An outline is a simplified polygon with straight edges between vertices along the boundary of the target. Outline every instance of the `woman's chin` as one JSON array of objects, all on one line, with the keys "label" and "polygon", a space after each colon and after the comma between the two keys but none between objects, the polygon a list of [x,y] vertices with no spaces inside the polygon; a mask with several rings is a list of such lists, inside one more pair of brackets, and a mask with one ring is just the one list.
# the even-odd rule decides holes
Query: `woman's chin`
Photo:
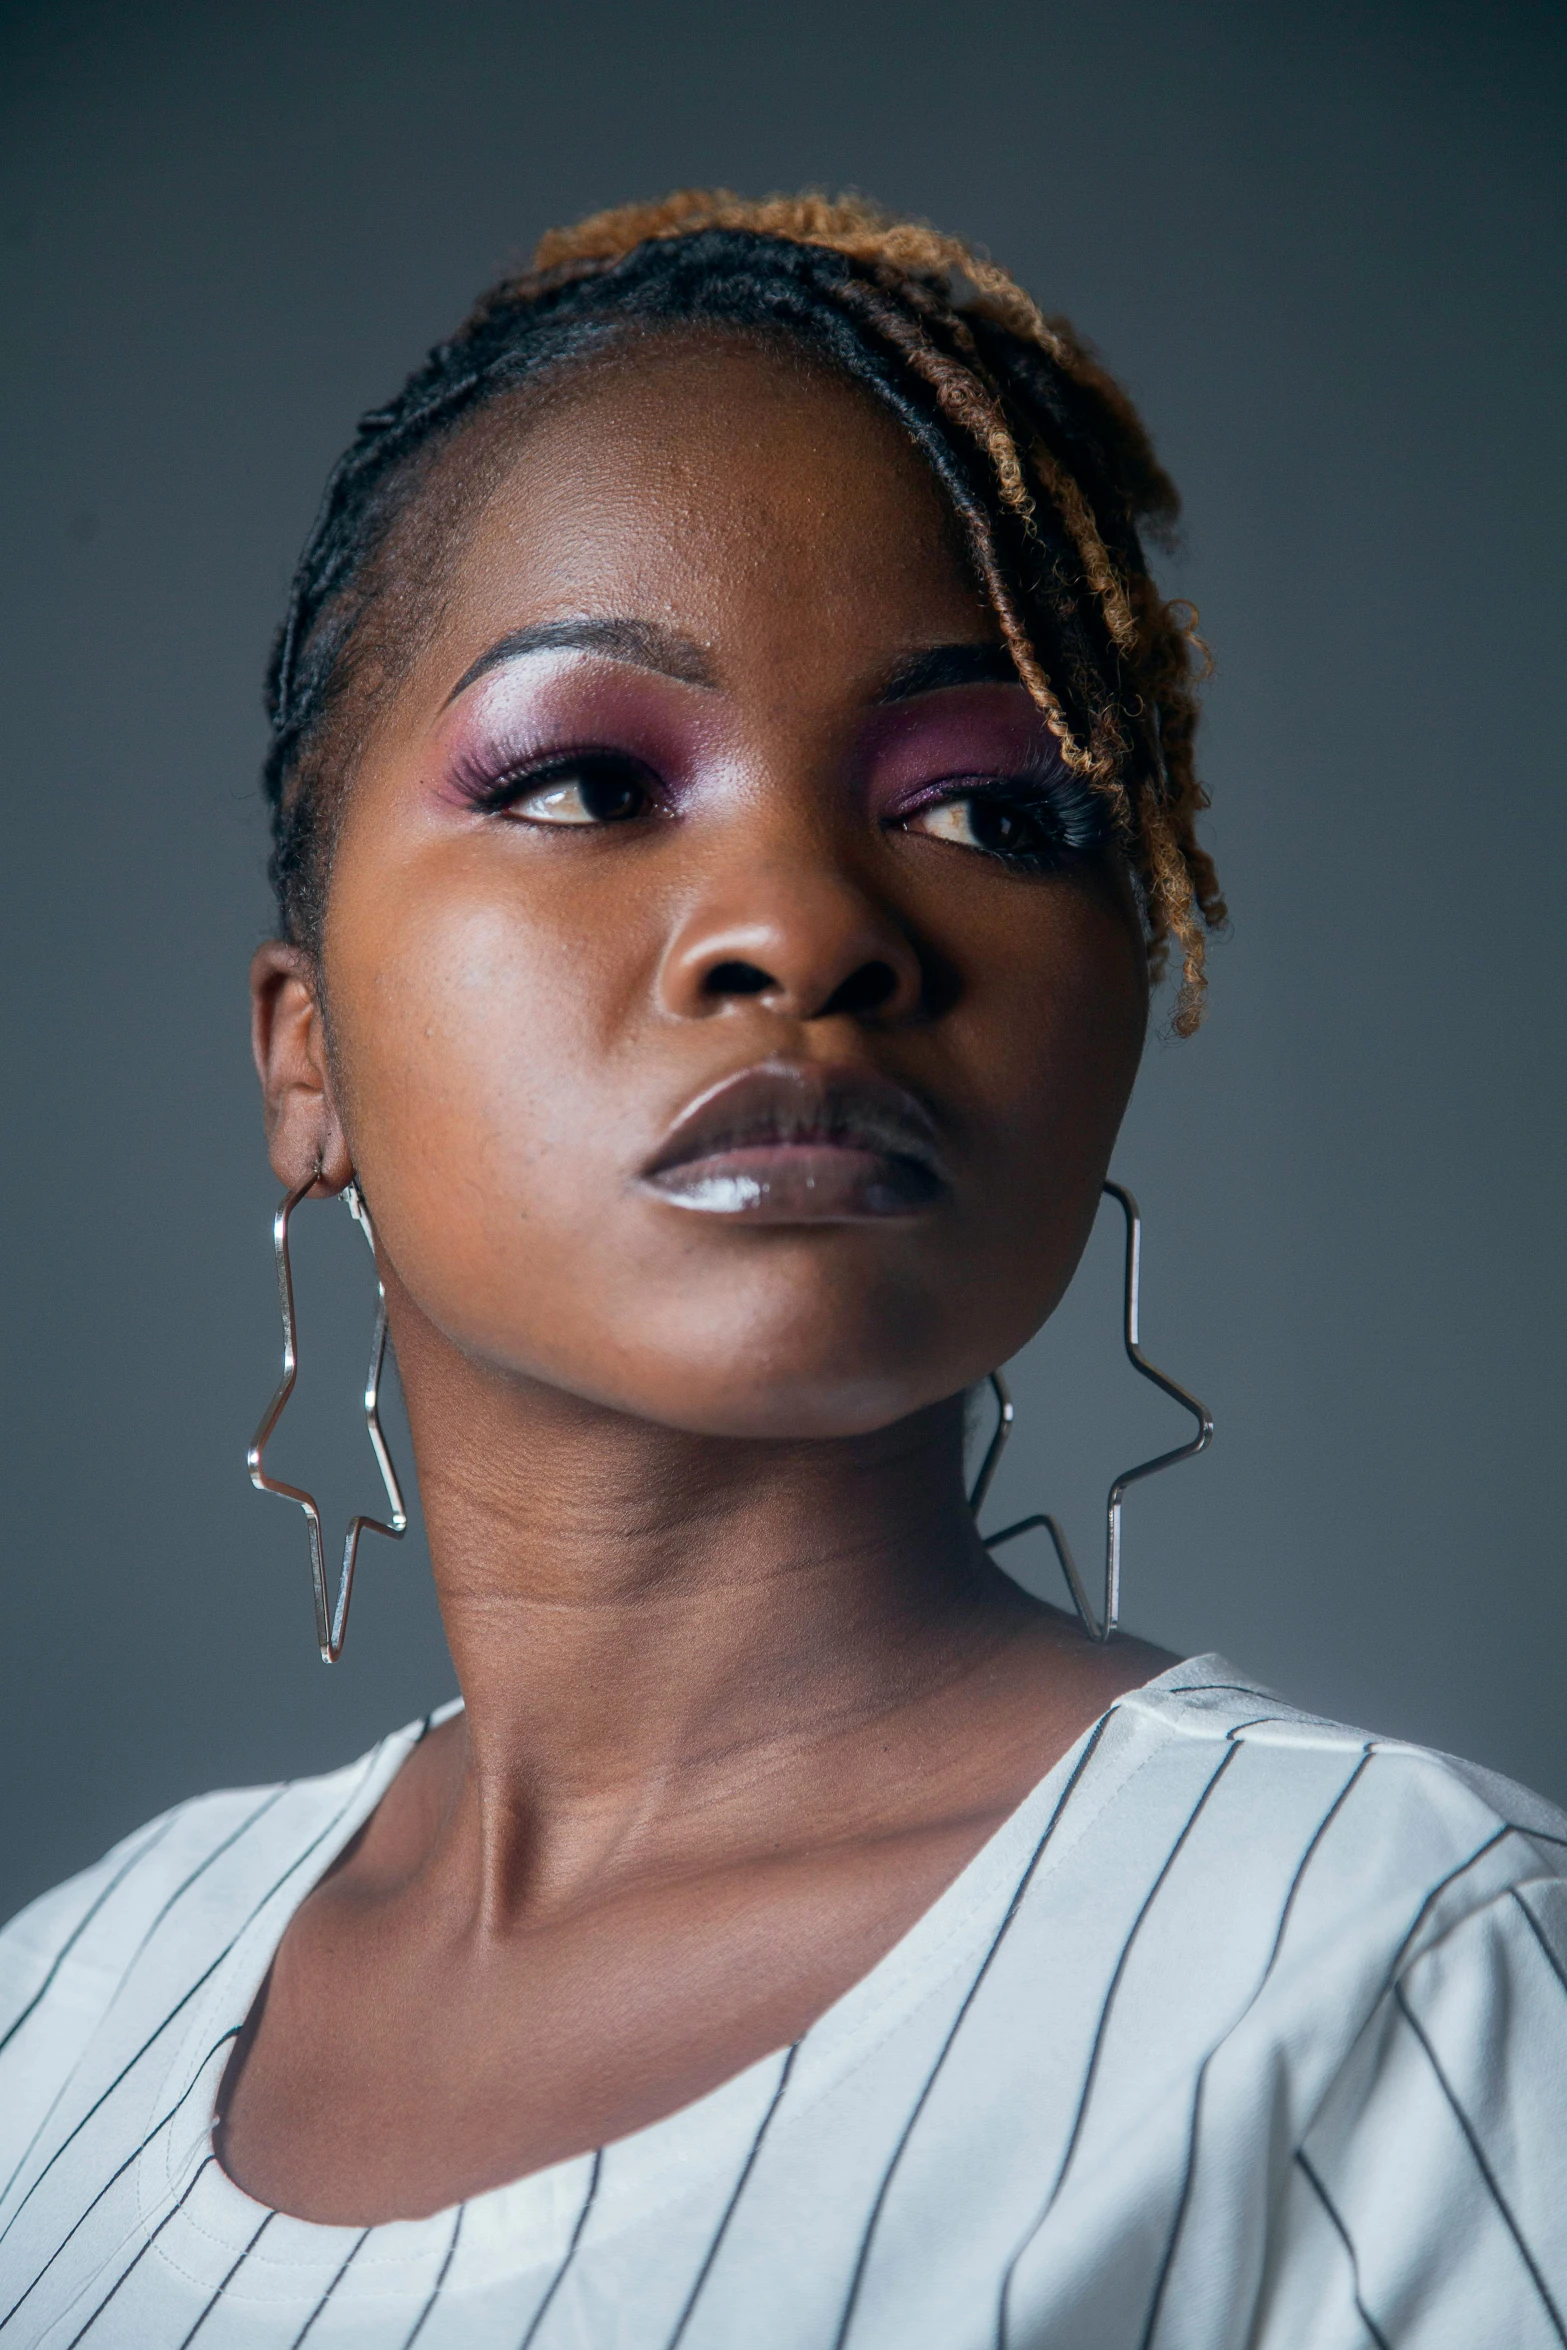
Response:
[{"label": "woman's chin", "polygon": [[617,1383],[615,1389],[596,1398],[628,1417],[693,1436],[734,1441],[803,1443],[859,1437],[893,1426],[956,1391],[954,1386],[931,1387],[910,1382],[907,1364],[870,1366],[846,1374],[841,1363],[791,1366],[787,1373],[761,1372],[755,1363],[688,1361],[660,1365],[658,1376]]},{"label": "woman's chin", "polygon": [[645,1398],[636,1416],[691,1435],[733,1441],[810,1443],[866,1436],[899,1423],[941,1398],[910,1388],[906,1377],[866,1376],[857,1380],[834,1379],[826,1372],[781,1382],[699,1378],[684,1383],[680,1394]]},{"label": "woman's chin", "polygon": [[994,1326],[932,1280],[908,1282],[840,1256],[836,1265],[775,1261],[717,1280],[700,1264],[684,1281],[595,1280],[592,1262],[579,1262],[572,1296],[540,1269],[482,1282],[438,1281],[418,1297],[400,1280],[391,1301],[394,1344],[451,1353],[473,1368],[488,1365],[502,1389],[521,1390],[527,1414],[550,1413],[552,1395],[567,1419],[582,1405],[701,1437],[782,1442],[850,1438],[889,1427],[974,1383],[1028,1333]]},{"label": "woman's chin", "polygon": [[570,1420],[585,1407],[593,1417],[601,1413],[695,1437],[735,1441],[801,1443],[859,1437],[888,1428],[964,1389],[985,1373],[933,1375],[929,1357],[902,1353],[894,1360],[854,1360],[842,1348],[826,1359],[811,1354],[782,1366],[762,1348],[649,1353],[644,1342],[633,1358],[612,1364],[531,1360],[525,1351],[489,1353],[501,1385],[523,1390],[525,1412]]}]

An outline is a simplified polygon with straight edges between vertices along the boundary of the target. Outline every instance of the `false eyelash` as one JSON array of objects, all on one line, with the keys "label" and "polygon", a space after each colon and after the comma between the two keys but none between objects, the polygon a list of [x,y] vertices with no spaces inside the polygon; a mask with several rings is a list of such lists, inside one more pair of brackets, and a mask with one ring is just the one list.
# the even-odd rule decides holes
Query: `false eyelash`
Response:
[{"label": "false eyelash", "polygon": [[1069,769],[1055,771],[1047,781],[1032,782],[1021,803],[1033,810],[1052,813],[1060,829],[1063,847],[1076,856],[1090,856],[1103,852],[1111,843],[1115,830],[1113,813],[1104,795]]},{"label": "false eyelash", "polygon": [[900,820],[946,799],[975,798],[1015,808],[1049,822],[1057,838],[1046,848],[1036,851],[986,851],[998,860],[1024,870],[1047,870],[1064,858],[1091,859],[1107,851],[1117,835],[1114,815],[1103,794],[1066,767],[1053,765],[1046,770],[1003,777],[955,778],[924,793],[899,812]]},{"label": "false eyelash", "polygon": [[581,744],[530,757],[489,757],[481,750],[466,748],[458,754],[449,772],[449,784],[462,801],[480,814],[498,813],[526,793],[574,769],[588,759],[620,759],[643,775],[648,772],[640,761],[604,746]]}]

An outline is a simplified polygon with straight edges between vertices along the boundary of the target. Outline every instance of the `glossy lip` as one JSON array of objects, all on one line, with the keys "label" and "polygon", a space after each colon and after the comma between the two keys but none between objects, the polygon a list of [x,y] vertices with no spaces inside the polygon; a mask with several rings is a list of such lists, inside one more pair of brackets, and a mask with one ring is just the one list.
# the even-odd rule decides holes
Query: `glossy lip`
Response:
[{"label": "glossy lip", "polygon": [[771,1059],[730,1076],[702,1093],[679,1114],[664,1144],[641,1171],[640,1182],[666,1202],[684,1209],[762,1224],[853,1222],[917,1215],[945,1197],[950,1187],[929,1114],[908,1092],[872,1072],[852,1067]]}]

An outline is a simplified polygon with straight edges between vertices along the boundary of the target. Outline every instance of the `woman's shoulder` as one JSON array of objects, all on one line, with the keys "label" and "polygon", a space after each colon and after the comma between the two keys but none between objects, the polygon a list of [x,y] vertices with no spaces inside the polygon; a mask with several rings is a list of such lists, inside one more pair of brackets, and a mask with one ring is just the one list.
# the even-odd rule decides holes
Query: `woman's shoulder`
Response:
[{"label": "woman's shoulder", "polygon": [[182,1954],[198,1965],[314,1857],[322,1869],[331,1861],[334,1835],[350,1836],[428,1723],[397,1731],[347,1766],[313,1777],[209,1792],[181,1802],[126,1835],[99,1860],[34,1900],[0,1930],[0,2064],[37,2036],[88,2038],[143,1954],[154,1950],[161,1970],[183,1971]]},{"label": "woman's shoulder", "polygon": [[1313,1924],[1342,1951],[1357,1944],[1368,1963],[1405,1968],[1464,1917],[1538,1887],[1553,1912],[1567,1886],[1567,1817],[1554,1803],[1494,1771],[1441,1751],[1320,1716],[1278,1696],[1215,1656],[1191,1659],[1120,1700],[1159,1769],[1182,1844],[1180,1874],[1194,1898],[1228,1909],[1267,1906],[1297,1942]]},{"label": "woman's shoulder", "polygon": [[1168,1753],[1186,1747],[1205,1749],[1228,1770],[1245,1757],[1246,1768],[1236,1776],[1263,1796],[1341,1773],[1345,1799],[1353,1794],[1356,1828],[1364,1835],[1406,1846],[1413,1830],[1466,1849],[1473,1840],[1515,1835],[1540,1847],[1538,1857],[1554,1873],[1567,1873],[1567,1814],[1551,1800],[1482,1765],[1438,1749],[1317,1714],[1247,1676],[1219,1655],[1187,1659],[1119,1700],[1120,1707],[1139,1718]]},{"label": "woman's shoulder", "polygon": [[1274,2246],[1258,2304],[1257,2339],[1318,2340],[1325,2307],[1348,2292],[1371,2340],[1426,2340],[1431,2309],[1457,2310],[1455,2340],[1560,2341],[1559,2300],[1567,2275],[1567,2148],[1561,2090],[1567,2075],[1567,1819],[1553,1803],[1491,1770],[1427,1747],[1327,1720],[1272,1696],[1210,1658],[1157,1680],[1126,1701],[1192,1818],[1191,1784],[1213,1791],[1166,1883],[1188,1897],[1160,1954],[1171,2008],[1202,2010],[1186,2045],[1195,2088],[1185,2227],[1192,2244],[1236,2243],[1235,2214],[1249,2211],[1243,2169],[1249,2162],[1268,2204]]}]

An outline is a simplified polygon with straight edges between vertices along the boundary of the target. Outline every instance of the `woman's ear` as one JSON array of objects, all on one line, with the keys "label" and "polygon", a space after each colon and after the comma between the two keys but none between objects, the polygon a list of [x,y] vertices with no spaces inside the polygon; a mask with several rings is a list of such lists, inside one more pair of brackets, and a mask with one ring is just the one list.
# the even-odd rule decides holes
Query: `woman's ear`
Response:
[{"label": "woman's ear", "polygon": [[272,1169],[291,1190],[306,1181],[313,1169],[319,1169],[318,1189],[325,1194],[341,1192],[353,1175],[352,1162],[333,1096],[317,970],[313,960],[304,950],[274,939],[259,947],[251,964],[252,1049],[262,1088],[265,1123]]}]

